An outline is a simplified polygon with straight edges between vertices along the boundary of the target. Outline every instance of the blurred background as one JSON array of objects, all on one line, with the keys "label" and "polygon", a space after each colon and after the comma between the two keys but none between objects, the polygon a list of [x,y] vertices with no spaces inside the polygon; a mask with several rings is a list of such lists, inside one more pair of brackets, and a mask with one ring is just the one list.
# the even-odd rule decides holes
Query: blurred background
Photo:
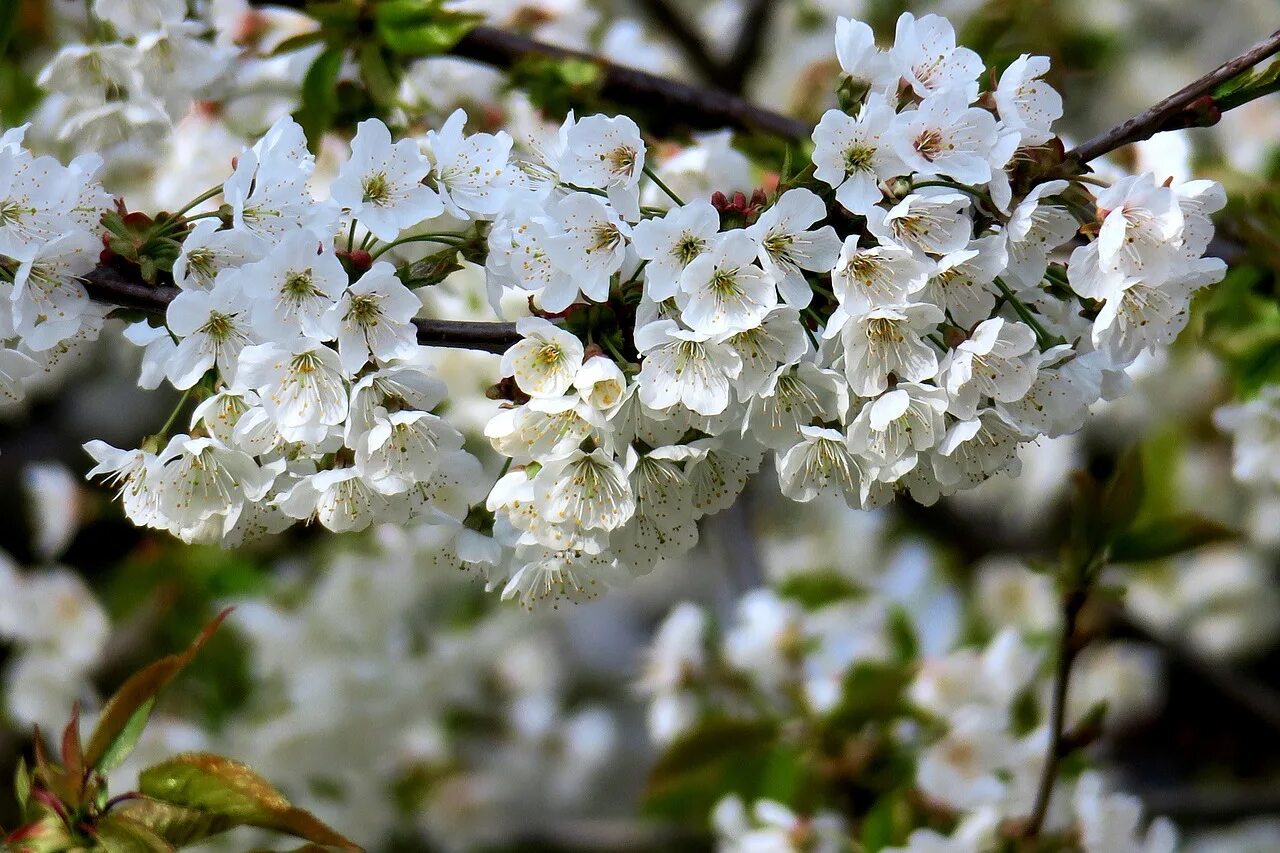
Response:
[{"label": "blurred background", "polygon": [[[0,776],[7,781],[35,726],[56,730],[76,700],[91,710],[138,665],[179,648],[224,605],[238,605],[230,622],[166,697],[117,788],[148,761],[192,748],[244,758],[301,804],[373,850],[712,850],[711,806],[752,773],[714,763],[683,776],[670,748],[714,704],[673,690],[670,665],[701,666],[672,609],[692,601],[729,661],[765,653],[782,629],[759,624],[762,596],[810,610],[847,589],[909,626],[914,655],[926,660],[1014,625],[1030,638],[1051,635],[1056,617],[1050,580],[1033,570],[1061,538],[1072,471],[1107,472],[1125,448],[1139,447],[1149,478],[1144,514],[1191,510],[1241,531],[1236,541],[1113,571],[1120,594],[1091,616],[1095,642],[1077,676],[1079,714],[1106,699],[1107,724],[1087,752],[1123,788],[1178,824],[1188,850],[1280,850],[1280,415],[1249,421],[1256,460],[1242,466],[1233,444],[1234,406],[1280,396],[1280,98],[1232,111],[1214,128],[1166,134],[1116,155],[1124,169],[1221,180],[1231,197],[1213,250],[1233,265],[1226,283],[1199,296],[1191,326],[1168,355],[1143,364],[1133,394],[1101,407],[1082,433],[1028,447],[1020,478],[1003,477],[928,509],[904,500],[876,512],[784,502],[766,470],[733,508],[705,520],[694,552],[590,603],[530,614],[484,590],[484,580],[450,566],[433,529],[388,528],[345,537],[302,528],[235,551],[189,545],[127,524],[107,489],[84,482],[89,438],[130,448],[164,421],[175,400],[136,388],[140,354],[113,333],[70,349],[31,399],[0,411]],[[1060,133],[1078,141],[1129,116],[1242,50],[1280,23],[1276,0],[943,0],[939,2],[470,0],[456,4],[543,40],[598,52],[616,61],[741,92],[774,109],[814,122],[834,101],[834,18],[861,17],[888,39],[901,10],[942,12],[994,68],[1024,53],[1047,54],[1067,106]],[[72,103],[43,95],[34,80],[54,49],[85,23],[80,0],[22,0],[21,29],[0,65],[0,115],[6,128],[31,120],[34,146],[62,156],[110,146],[108,187],[142,210],[179,206],[190,189],[215,184],[247,139],[294,106],[307,61],[270,56],[271,46],[304,26],[293,13],[213,0],[207,11],[243,55],[242,88],[192,111],[170,135],[88,140],[63,133]],[[508,127],[541,119],[492,69],[444,57],[417,61],[400,84],[405,124],[434,127],[458,105]],[[659,172],[684,197],[754,188],[764,180],[723,134],[663,149]],[[496,356],[439,350],[435,364],[450,388],[452,413],[485,460],[481,428],[495,406],[482,392],[499,378]],[[441,317],[489,319],[480,268],[458,271],[427,297]],[[13,825],[12,798],[0,795],[0,825]]]}]

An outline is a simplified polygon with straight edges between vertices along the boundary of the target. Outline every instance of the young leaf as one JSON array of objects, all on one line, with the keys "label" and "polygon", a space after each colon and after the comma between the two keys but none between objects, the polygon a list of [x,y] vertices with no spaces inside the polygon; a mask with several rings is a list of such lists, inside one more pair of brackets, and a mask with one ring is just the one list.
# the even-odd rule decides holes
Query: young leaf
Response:
[{"label": "young leaf", "polygon": [[136,823],[143,825],[172,845],[180,848],[190,846],[235,827],[236,823],[229,818],[142,797],[137,797],[123,802],[114,812],[123,814]]},{"label": "young leaf", "polygon": [[98,821],[94,829],[100,848],[107,853],[169,853],[177,848],[145,826],[122,814],[115,813],[107,815]]},{"label": "young leaf", "polygon": [[245,764],[211,754],[191,753],[175,757],[141,772],[139,791],[151,799],[226,818],[236,825],[247,825],[276,831],[319,844],[350,850],[360,850],[355,844],[328,827],[307,811],[293,807],[279,791]]},{"label": "young leaf", "polygon": [[112,742],[96,765],[96,769],[104,775],[119,767],[136,746],[147,723],[155,702],[154,697],[140,705],[129,718],[117,738]]},{"label": "young leaf", "polygon": [[130,677],[111,698],[103,709],[84,755],[85,767],[102,769],[104,759],[110,754],[117,763],[132,749],[132,744],[117,745],[117,741],[132,739],[136,745],[137,733],[133,727],[144,724],[151,707],[146,708],[140,725],[134,716],[152,703],[159,692],[173,680],[194,658],[217,630],[232,610],[226,609],[201,631],[188,649],[179,655],[171,655],[154,663]]},{"label": "young leaf", "polygon": [[1103,491],[1101,513],[1104,540],[1109,541],[1129,528],[1137,517],[1144,495],[1144,479],[1141,454],[1135,449],[1131,449],[1121,456]]},{"label": "young leaf", "polygon": [[1191,514],[1180,514],[1157,519],[1139,526],[1119,536],[1112,545],[1110,553],[1111,559],[1118,562],[1137,562],[1161,559],[1196,549],[1214,543],[1231,540],[1239,536],[1238,531],[1214,521]]},{"label": "young leaf", "polygon": [[29,804],[31,789],[31,777],[24,757],[20,756],[15,772],[14,789],[20,813],[25,816]]},{"label": "young leaf", "polygon": [[345,51],[342,47],[330,47],[320,54],[310,67],[304,77],[301,90],[301,104],[294,117],[302,128],[313,151],[317,150],[324,133],[332,126],[339,109],[337,85]]}]

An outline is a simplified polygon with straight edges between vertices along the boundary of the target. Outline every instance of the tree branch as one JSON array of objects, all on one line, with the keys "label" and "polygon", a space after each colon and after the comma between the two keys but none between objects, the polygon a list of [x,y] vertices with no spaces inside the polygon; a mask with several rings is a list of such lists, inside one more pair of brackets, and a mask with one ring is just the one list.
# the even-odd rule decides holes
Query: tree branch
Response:
[{"label": "tree branch", "polygon": [[714,56],[698,32],[686,21],[686,17],[666,0],[636,0],[637,4],[654,25],[658,27],[669,39],[677,45],[699,75],[708,82],[721,86],[726,69],[724,63]]},{"label": "tree branch", "polygon": [[740,94],[745,88],[747,80],[757,64],[762,53],[765,34],[770,24],[771,14],[780,4],[771,0],[751,0],[743,11],[741,29],[733,52],[725,65],[725,71],[719,82],[726,90]]},{"label": "tree branch", "polygon": [[1032,838],[1038,835],[1047,816],[1053,790],[1057,781],[1059,765],[1065,751],[1065,722],[1071,671],[1080,650],[1076,635],[1080,615],[1088,599],[1087,589],[1081,588],[1067,593],[1063,599],[1062,620],[1051,699],[1050,737],[1032,811],[1023,830],[1024,837]]},{"label": "tree branch", "polygon": [[[1147,140],[1159,132],[1193,126],[1206,126],[1215,123],[1219,114],[1210,96],[1215,88],[1268,58],[1280,52],[1280,29],[1245,53],[1227,62],[1146,110],[1115,127],[1096,136],[1069,152],[1069,156],[1084,164],[1130,143]],[[1209,97],[1209,101],[1201,105],[1200,100]],[[1212,120],[1206,120],[1207,112]]]},{"label": "tree branch", "polygon": [[458,42],[450,52],[454,55],[506,69],[526,58],[540,56],[591,62],[601,69],[603,77],[600,94],[609,100],[633,106],[650,114],[649,129],[660,134],[677,129],[712,130],[728,127],[740,130],[763,133],[791,140],[807,139],[812,129],[808,123],[762,108],[740,97],[717,89],[695,86],[606,61],[593,54],[561,48],[496,28],[479,25]]},{"label": "tree branch", "polygon": [[[514,323],[460,321],[432,319],[414,319],[420,345],[467,349],[500,354],[520,339]],[[131,278],[113,267],[99,265],[80,280],[94,301],[121,307],[162,314],[180,290],[172,286],[153,287]]]}]

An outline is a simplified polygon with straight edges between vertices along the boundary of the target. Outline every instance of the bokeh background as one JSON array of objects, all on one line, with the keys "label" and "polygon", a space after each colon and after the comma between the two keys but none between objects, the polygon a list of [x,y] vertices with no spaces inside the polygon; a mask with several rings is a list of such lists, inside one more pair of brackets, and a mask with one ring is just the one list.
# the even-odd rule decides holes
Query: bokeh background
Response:
[{"label": "bokeh background", "polygon": [[[1280,382],[1280,98],[1230,112],[1217,127],[1166,134],[1117,155],[1124,168],[1221,180],[1232,197],[1213,250],[1234,264],[1225,284],[1198,298],[1191,326],[1168,355],[1143,363],[1134,394],[1101,408],[1083,433],[1028,447],[1020,478],[1003,477],[928,509],[903,500],[876,512],[783,502],[766,471],[732,509],[706,520],[694,552],[590,603],[531,614],[500,600],[479,579],[443,562],[431,529],[382,529],[345,537],[302,528],[235,551],[189,545],[128,525],[106,489],[83,481],[90,462],[79,446],[93,437],[129,448],[164,421],[175,400],[135,388],[139,354],[113,334],[69,352],[41,390],[0,416],[0,779],[8,780],[36,725],[55,730],[77,700],[90,710],[139,665],[182,646],[221,606],[238,605],[232,619],[170,693],[122,776],[175,751],[206,748],[249,761],[295,800],[373,850],[711,850],[710,807],[735,781],[712,773],[673,799],[653,778],[686,709],[660,693],[654,633],[680,602],[696,602],[731,643],[771,643],[770,626],[752,624],[752,602],[773,594],[800,601],[834,585],[855,588],[909,622],[922,654],[943,651],[1005,623],[1048,634],[1056,619],[1050,581],[1029,569],[1052,553],[1063,528],[1071,471],[1107,472],[1123,449],[1138,447],[1148,470],[1147,514],[1191,510],[1240,530],[1239,539],[1164,561],[1111,569],[1125,592],[1092,616],[1098,638],[1078,678],[1075,702],[1108,701],[1108,726],[1088,754],[1153,814],[1172,816],[1193,851],[1280,850],[1280,492],[1274,479],[1233,477],[1233,441],[1213,412]],[[1280,26],[1276,0],[944,0],[935,3],[826,0],[675,2],[560,0],[466,0],[495,23],[651,70],[738,89],[763,105],[815,121],[832,103],[834,17],[862,17],[888,37],[901,10],[947,14],[966,43],[997,68],[1023,52],[1049,55],[1068,109],[1060,132],[1079,141],[1147,106]],[[306,62],[268,57],[265,47],[304,26],[291,12],[267,10],[253,48],[263,52],[243,89],[191,113],[167,139],[93,140],[112,149],[108,188],[142,210],[177,206],[190,188],[212,185],[251,135],[293,108]],[[0,115],[6,128],[28,120],[38,147],[65,156],[87,141],[58,138],[68,105],[41,96],[33,77],[54,48],[84,20],[80,0],[23,0],[21,29],[0,65]],[[538,121],[527,101],[490,69],[440,57],[417,62],[402,85],[407,122],[431,126],[459,105],[509,124]],[[658,171],[684,196],[755,188],[764,178],[720,136],[668,151]],[[495,405],[482,392],[498,378],[496,356],[441,350],[436,365],[451,389],[453,416],[471,431],[470,447],[485,458],[481,428]],[[441,316],[487,318],[481,269],[460,270],[428,296]],[[759,30],[759,46],[737,72],[723,71],[744,27]],[[210,13],[230,22],[249,14],[244,3],[213,0]],[[12,798],[0,795],[0,825],[13,825]],[[337,143],[322,153],[321,170],[336,170]]]}]

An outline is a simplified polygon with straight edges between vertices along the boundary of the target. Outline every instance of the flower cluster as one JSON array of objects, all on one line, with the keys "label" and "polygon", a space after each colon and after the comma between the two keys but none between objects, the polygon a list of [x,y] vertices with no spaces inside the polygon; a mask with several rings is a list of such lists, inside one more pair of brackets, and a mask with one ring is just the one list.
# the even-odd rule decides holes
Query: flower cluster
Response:
[{"label": "flower cluster", "polygon": [[1202,257],[1224,196],[1212,181],[1168,187],[1148,175],[1123,178],[1093,195],[1090,181],[1032,178],[1051,149],[1062,100],[1044,81],[1047,59],[1024,56],[1004,70],[994,90],[982,92],[983,65],[944,19],[905,14],[889,51],[877,46],[867,25],[843,19],[836,30],[846,108],[827,112],[813,133],[812,169],[785,177],[774,193],[690,201],[662,211],[639,205],[646,172],[661,191],[638,126],[625,117],[569,119],[525,167],[541,181],[540,195],[499,215],[490,233],[489,284],[531,291],[543,315],[565,322],[529,321],[503,365],[523,399],[489,425],[494,447],[519,464],[489,497],[499,540],[516,549],[508,595],[587,596],[622,567],[641,572],[694,540],[693,520],[730,504],[766,451],[774,450],[781,491],[798,502],[836,493],[852,506],[873,507],[904,491],[925,504],[1018,466],[1017,448],[1026,442],[1079,430],[1093,402],[1122,393],[1126,369],[1141,352],[1167,345],[1185,324],[1191,292],[1221,277],[1223,262]]},{"label": "flower cluster", "polygon": [[[199,221],[186,236],[172,270],[179,292],[167,308],[164,326],[133,325],[128,338],[145,347],[142,382],[153,387],[164,381],[201,399],[190,416],[190,430],[138,450],[122,451],[96,441],[86,447],[99,464],[91,473],[118,482],[126,512],[135,523],[167,529],[185,540],[232,543],[282,529],[295,519],[316,520],[333,531],[351,531],[430,513],[462,523],[480,475],[478,460],[462,450],[462,433],[432,411],[444,401],[446,388],[423,361],[413,320],[423,305],[390,264],[354,247],[357,226],[364,226],[366,247],[378,239],[390,246],[405,228],[449,210],[459,218],[487,210],[504,177],[510,140],[504,135],[462,136],[462,113],[429,138],[430,159],[413,139],[392,143],[387,127],[378,121],[363,122],[328,200],[315,201],[307,185],[315,164],[299,125],[285,118],[239,158],[223,188],[227,222]],[[335,238],[342,219],[348,247],[339,255]]]},{"label": "flower cluster", "polygon": [[97,155],[82,155],[65,167],[50,156],[36,156],[23,147],[26,125],[0,135],[0,400],[18,402],[66,359],[77,356],[85,343],[98,337],[106,310],[92,303],[79,278],[94,268],[101,245],[98,223],[111,201],[95,177],[103,162]]},{"label": "flower cluster", "polygon": [[[1184,325],[1191,292],[1221,276],[1222,262],[1203,258],[1223,195],[1211,181],[1165,186],[1149,175],[1122,178],[1100,190],[1062,159],[1050,126],[1062,111],[1042,57],[1021,57],[985,92],[982,64],[941,17],[904,14],[891,49],[877,47],[866,24],[842,19],[836,29],[843,109],[829,111],[814,130],[811,164],[765,191],[682,201],[660,177],[639,127],[629,117],[575,116],[519,144],[506,132],[466,134],[461,110],[435,130],[397,141],[379,119],[362,122],[329,190],[313,185],[314,160],[298,125],[285,118],[237,158],[232,175],[183,212],[221,192],[222,210],[155,221],[179,250],[163,270],[179,288],[161,327],[135,323],[127,336],[145,348],[142,385],[167,381],[199,402],[185,434],[158,436],[137,452],[90,444],[100,474],[117,479],[130,518],[192,540],[233,542],[312,518],[339,532],[423,516],[458,530],[459,562],[483,567],[492,583],[523,602],[582,597],[694,545],[698,518],[729,506],[771,450],[783,494],[800,502],[835,493],[852,506],[872,507],[902,492],[925,504],[1017,467],[1020,444],[1080,429],[1093,402],[1122,392],[1126,368],[1141,352],[1167,345]],[[461,249],[466,260],[483,259],[490,303],[520,293],[533,311],[516,325],[522,339],[504,355],[495,396],[509,401],[484,431],[509,464],[481,506],[468,494],[481,477],[459,431],[437,413],[446,391],[430,372],[412,320],[423,310],[414,258],[447,267]],[[81,262],[49,278],[78,295]],[[35,220],[48,221],[72,202],[36,204]],[[24,251],[53,251],[48,231],[35,231]]]},{"label": "flower cluster", "polygon": [[42,69],[37,82],[56,96],[43,106],[51,123],[58,123],[57,141],[81,146],[105,147],[128,141],[145,144],[157,143],[187,112],[193,99],[208,91],[230,68],[235,52],[230,45],[210,40],[210,22],[189,13],[189,4],[180,0],[94,0],[86,5],[87,20],[77,22],[86,30],[85,41],[65,45]]}]

